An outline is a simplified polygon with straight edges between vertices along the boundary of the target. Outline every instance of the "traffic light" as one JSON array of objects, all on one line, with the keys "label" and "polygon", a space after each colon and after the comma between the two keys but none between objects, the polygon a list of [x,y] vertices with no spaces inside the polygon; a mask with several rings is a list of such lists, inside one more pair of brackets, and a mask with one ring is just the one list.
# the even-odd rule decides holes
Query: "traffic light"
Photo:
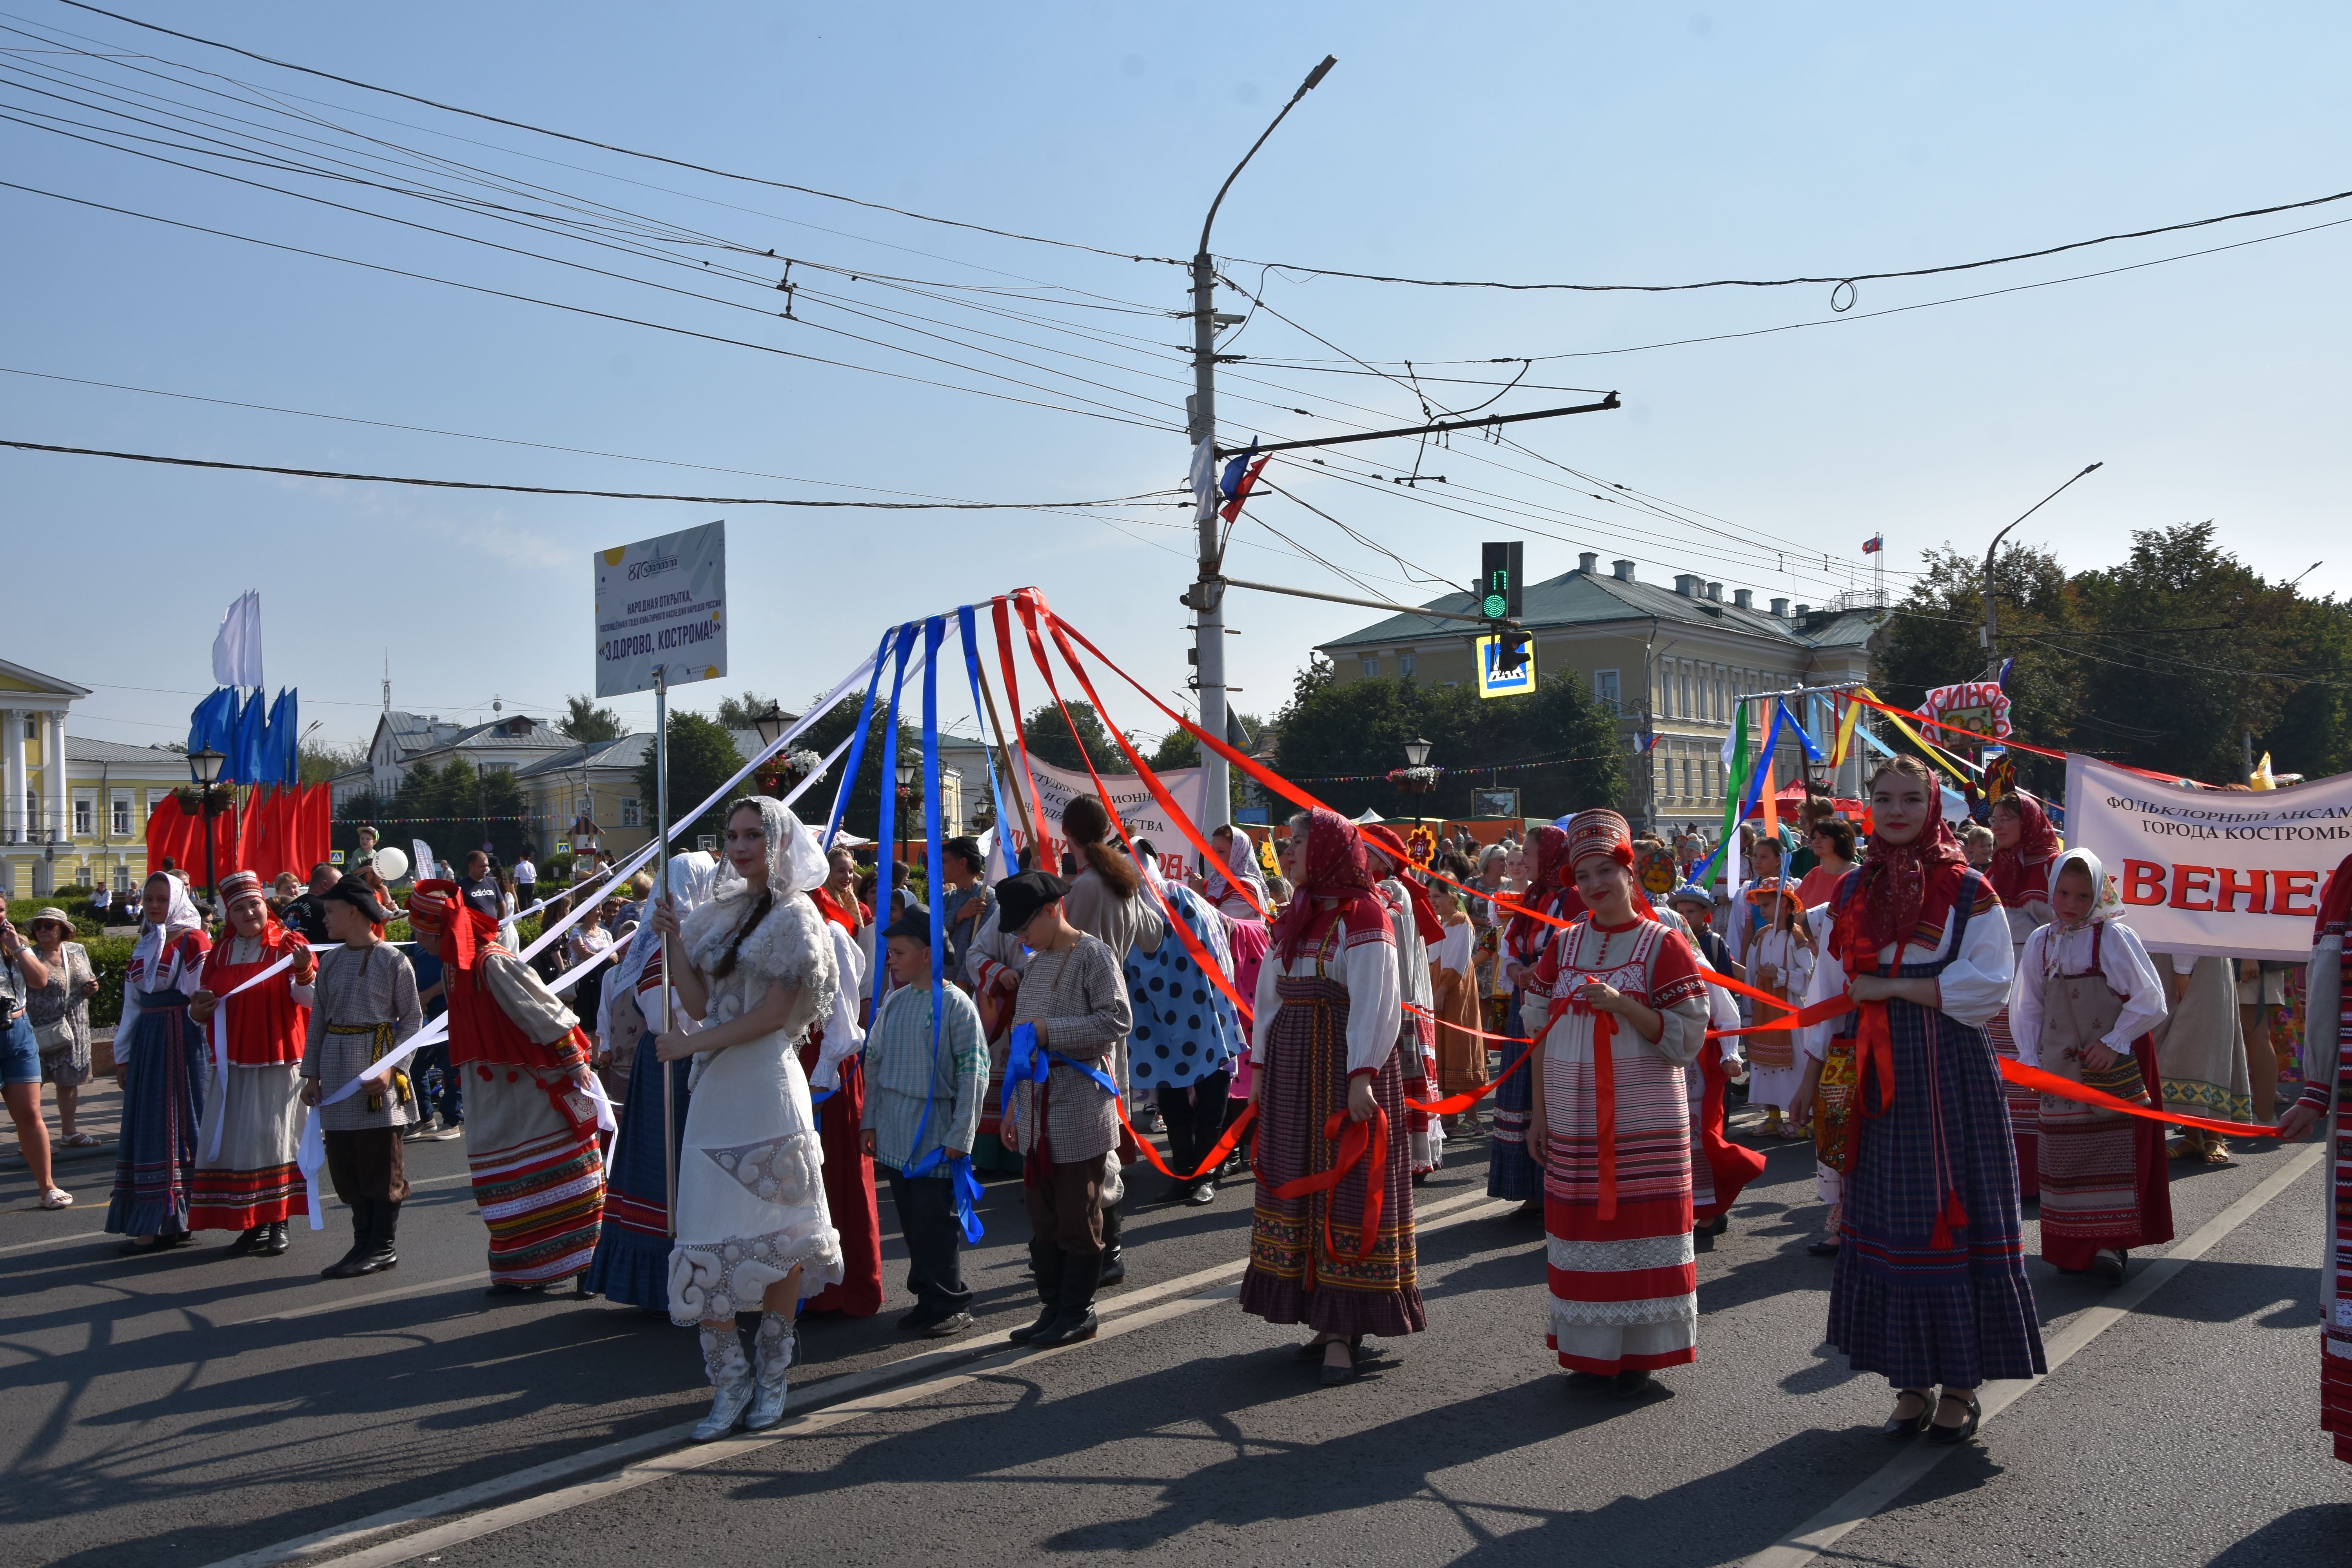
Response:
[{"label": "traffic light", "polygon": [[1496,649],[1496,667],[1498,673],[1507,674],[1515,673],[1528,663],[1531,637],[1529,632],[1516,630],[1506,630],[1500,634],[1500,641]]},{"label": "traffic light", "polygon": [[1483,542],[1478,613],[1490,621],[1517,617],[1521,612],[1521,580],[1523,566],[1523,544],[1517,542]]}]

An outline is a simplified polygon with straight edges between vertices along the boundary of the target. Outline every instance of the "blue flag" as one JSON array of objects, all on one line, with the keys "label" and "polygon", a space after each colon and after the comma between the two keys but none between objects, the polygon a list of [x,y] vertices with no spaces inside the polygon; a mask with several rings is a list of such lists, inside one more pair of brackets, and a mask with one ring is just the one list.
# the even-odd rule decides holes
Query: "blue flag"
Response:
[{"label": "blue flag", "polygon": [[298,692],[291,689],[281,689],[266,719],[262,771],[257,781],[289,786],[299,783],[299,736]]},{"label": "blue flag", "polygon": [[226,755],[232,752],[238,711],[236,688],[221,687],[205,698],[192,710],[187,748],[191,753],[209,748]]},{"label": "blue flag", "polygon": [[226,749],[230,760],[224,765],[220,777],[225,782],[251,784],[257,781],[262,775],[266,718],[263,693],[257,688],[246,702],[236,723],[234,744]]}]

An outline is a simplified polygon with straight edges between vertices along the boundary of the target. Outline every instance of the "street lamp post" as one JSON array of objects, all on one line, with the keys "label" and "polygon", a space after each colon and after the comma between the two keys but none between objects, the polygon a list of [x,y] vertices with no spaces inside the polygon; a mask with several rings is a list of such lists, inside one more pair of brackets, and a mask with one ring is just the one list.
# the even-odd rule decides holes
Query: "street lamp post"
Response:
[{"label": "street lamp post", "polygon": [[1416,768],[1425,765],[1432,750],[1432,743],[1424,738],[1417,738],[1404,743],[1404,750],[1408,765]]},{"label": "street lamp post", "polygon": [[[906,841],[905,827],[912,795],[914,782],[919,770],[918,765],[912,759],[902,756],[896,766],[899,809],[894,816],[894,858],[903,859],[903,847]],[[886,896],[890,895],[895,889],[887,883],[880,891]]]},{"label": "street lamp post", "polygon": [[[1209,455],[1204,479],[1197,473],[1198,578],[1184,600],[1195,614],[1195,679],[1201,700],[1201,727],[1207,734],[1228,741],[1222,594],[1222,551],[1213,456],[1216,428],[1214,395],[1215,338],[1219,321],[1214,308],[1215,265],[1209,250],[1210,231],[1223,200],[1242,171],[1290,110],[1336,65],[1336,56],[1327,56],[1310,73],[1223,182],[1207,213],[1192,268],[1195,394],[1191,401],[1189,435],[1198,453],[1205,443]],[[1231,823],[1228,764],[1223,756],[1204,745],[1201,760],[1205,771],[1204,829]]]},{"label": "street lamp post", "polygon": [[1998,546],[2006,534],[2080,479],[2103,467],[2101,462],[2092,462],[1997,533],[1989,546],[1985,559],[1981,590],[1985,611],[1983,643],[1989,660],[1986,679],[1998,679],[2000,668],[1994,591],[1994,559]]},{"label": "street lamp post", "polygon": [[226,759],[224,754],[207,746],[189,754],[191,773],[199,789],[201,819],[205,844],[207,900],[216,900],[214,836],[211,830],[214,809],[213,787]]},{"label": "street lamp post", "polygon": [[[772,748],[785,729],[786,718],[777,703],[771,699],[762,710],[751,716],[754,728],[760,738],[763,752]],[[779,789],[779,795],[790,792]]]}]

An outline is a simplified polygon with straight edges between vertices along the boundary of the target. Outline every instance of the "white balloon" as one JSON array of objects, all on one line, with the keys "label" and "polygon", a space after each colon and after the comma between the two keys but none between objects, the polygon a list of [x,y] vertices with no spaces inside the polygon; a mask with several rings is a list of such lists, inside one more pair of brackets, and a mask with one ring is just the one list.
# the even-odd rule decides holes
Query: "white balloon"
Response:
[{"label": "white balloon", "polygon": [[373,863],[378,875],[389,885],[402,880],[409,872],[409,861],[405,853],[395,847],[380,847],[375,853]]}]

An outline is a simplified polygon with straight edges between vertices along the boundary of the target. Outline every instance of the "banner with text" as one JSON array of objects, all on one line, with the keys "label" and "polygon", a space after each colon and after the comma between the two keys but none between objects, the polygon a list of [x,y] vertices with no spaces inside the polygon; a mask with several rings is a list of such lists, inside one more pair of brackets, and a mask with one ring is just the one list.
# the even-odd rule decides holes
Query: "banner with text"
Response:
[{"label": "banner with text", "polygon": [[2067,756],[2067,843],[2098,854],[2124,904],[2123,917],[2151,950],[2299,962],[2309,955],[2318,889],[2352,849],[2352,773],[2264,793],[2227,793],[2176,788],[2079,754]]},{"label": "banner with text", "polygon": [[724,522],[718,521],[676,533],[594,552],[597,697],[606,697],[655,689],[657,674],[671,686],[725,676],[727,669]]},{"label": "banner with text", "polygon": [[[1198,858],[1189,842],[1161,810],[1139,775],[1106,773],[1102,777],[1114,813],[1131,837],[1151,840],[1162,875],[1178,880],[1199,871]],[[1083,770],[1066,770],[1033,761],[1032,765],[1043,810],[1049,858],[1042,868],[1058,873],[1063,841],[1057,827],[1064,809],[1073,795],[1094,793],[1094,783]],[[1206,799],[1206,771],[1199,766],[1157,771],[1167,795],[1198,825]],[[1006,824],[1016,854],[1027,845],[1017,812]],[[1017,780],[1006,781],[1007,800],[1019,786]],[[992,849],[992,837],[982,847]]]}]

